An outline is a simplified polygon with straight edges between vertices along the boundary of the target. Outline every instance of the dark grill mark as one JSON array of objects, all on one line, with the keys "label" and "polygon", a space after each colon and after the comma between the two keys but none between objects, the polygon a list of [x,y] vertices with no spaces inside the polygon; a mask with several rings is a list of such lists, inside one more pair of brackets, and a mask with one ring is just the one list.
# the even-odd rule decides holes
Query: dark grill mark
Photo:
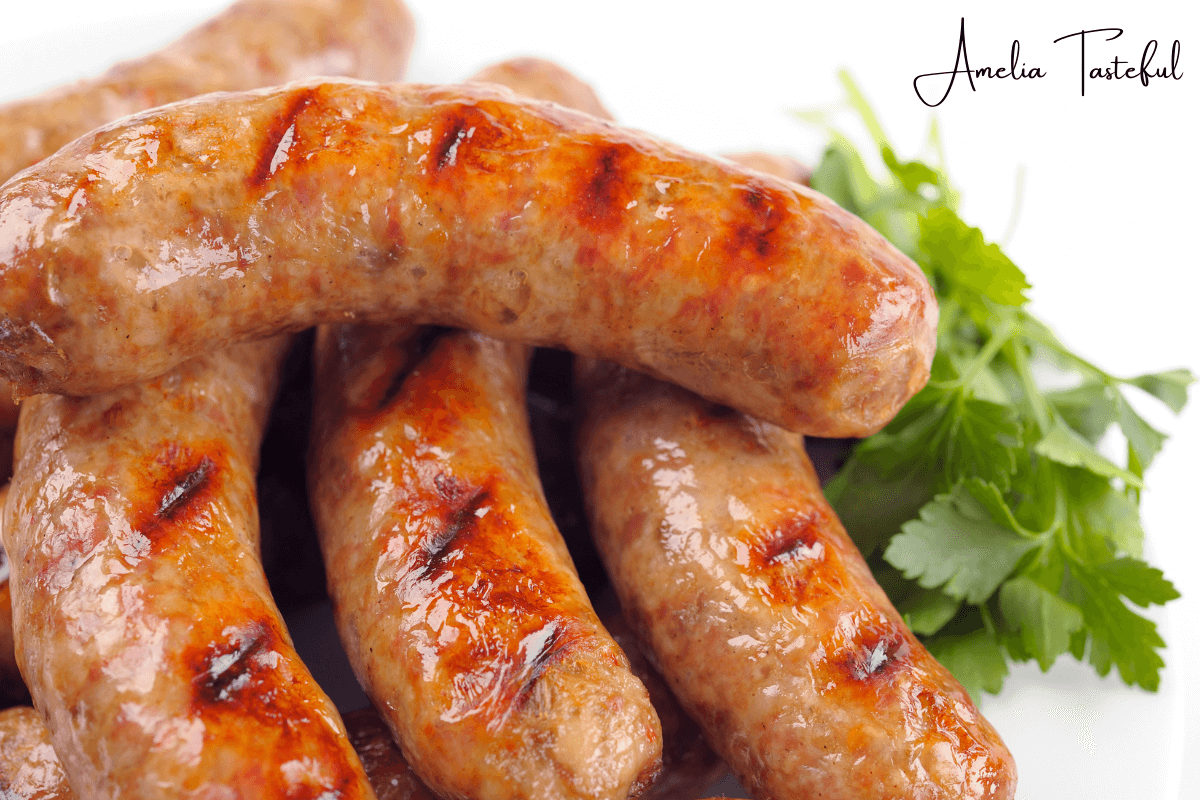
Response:
[{"label": "dark grill mark", "polygon": [[520,675],[520,682],[514,694],[514,702],[518,707],[526,702],[532,694],[534,687],[547,668],[567,654],[574,639],[565,628],[563,622],[557,620],[550,623],[553,627],[551,632],[542,643],[540,649],[531,656],[526,652],[525,668]]},{"label": "dark grill mark", "polygon": [[[450,176],[461,170],[492,172],[497,168],[496,153],[509,150],[513,132],[498,124],[494,116],[478,104],[464,103],[443,109],[434,120],[435,131],[428,150],[426,174],[435,182],[444,175]],[[501,159],[505,168],[514,168],[513,159]]]},{"label": "dark grill mark", "polygon": [[891,630],[865,632],[860,641],[849,649],[849,653],[842,663],[847,674],[855,680],[861,682],[880,678],[890,672],[898,665],[906,661],[910,651],[909,642],[899,632]]},{"label": "dark grill mark", "polygon": [[439,326],[431,326],[420,329],[415,339],[404,345],[408,351],[407,358],[395,369],[387,386],[381,394],[376,406],[376,411],[381,410],[390,405],[400,393],[412,370],[423,361],[440,337],[452,329]]},{"label": "dark grill mark", "polygon": [[448,166],[452,166],[457,162],[458,148],[466,136],[467,130],[461,117],[453,120],[442,133],[440,138],[433,147],[435,170],[439,172]]},{"label": "dark grill mark", "polygon": [[777,230],[783,219],[784,198],[774,190],[764,185],[755,185],[740,190],[739,197],[744,213],[738,215],[732,224],[726,238],[728,251],[733,254],[753,255],[762,258],[769,257],[777,248]]},{"label": "dark grill mark", "polygon": [[[251,187],[263,186],[272,176],[271,166],[280,144],[287,132],[294,124],[299,114],[314,102],[315,89],[306,89],[295,93],[286,109],[272,121],[264,135],[263,143],[258,154],[255,165],[247,180]],[[293,130],[293,141],[290,147],[295,147],[299,133]]]},{"label": "dark grill mark", "polygon": [[584,224],[592,228],[612,228],[620,222],[633,195],[630,190],[627,163],[634,151],[627,145],[617,144],[598,145],[596,155],[590,167],[581,170],[581,181],[577,197],[577,214]]},{"label": "dark grill mark", "polygon": [[133,528],[139,531],[159,549],[171,547],[180,542],[193,540],[199,528],[207,528],[213,522],[205,515],[223,491],[221,478],[225,455],[222,445],[212,442],[197,442],[192,448],[176,442],[167,442],[151,450],[155,457],[140,467],[145,477],[140,486],[129,494],[133,504],[130,517]]},{"label": "dark grill mark", "polygon": [[807,516],[793,516],[766,531],[753,546],[752,563],[760,569],[793,560],[803,550],[810,550],[819,540],[819,532],[822,520],[819,514],[815,512]]},{"label": "dark grill mark", "polygon": [[442,518],[443,526],[422,541],[417,554],[417,568],[423,578],[441,569],[461,539],[474,530],[479,519],[475,512],[490,500],[492,494],[487,487],[474,487],[444,473],[436,476],[434,482],[440,501],[446,506]]},{"label": "dark grill mark", "polygon": [[738,537],[748,548],[745,573],[751,585],[768,603],[780,605],[806,604],[815,607],[823,597],[831,593],[835,595],[842,591],[842,569],[835,552],[823,540],[822,531],[829,523],[820,507],[809,507],[782,515],[776,522],[745,530]]},{"label": "dark grill mark", "polygon": [[184,475],[162,498],[157,509],[156,516],[163,519],[170,519],[191,500],[206,483],[215,468],[215,463],[206,455],[201,457],[197,465]]},{"label": "dark grill mark", "polygon": [[262,683],[263,673],[273,669],[254,659],[258,654],[277,649],[279,641],[273,627],[267,621],[259,620],[247,626],[232,637],[232,641],[211,645],[207,653],[195,665],[197,674],[193,680],[194,703],[203,706],[233,703],[241,705],[253,702],[262,694],[254,689]]}]

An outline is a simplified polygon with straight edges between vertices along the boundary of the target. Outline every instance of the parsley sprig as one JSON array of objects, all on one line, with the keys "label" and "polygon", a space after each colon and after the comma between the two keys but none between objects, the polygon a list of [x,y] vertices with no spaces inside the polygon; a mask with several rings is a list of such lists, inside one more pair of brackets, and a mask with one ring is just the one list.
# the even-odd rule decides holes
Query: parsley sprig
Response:
[{"label": "parsley sprig", "polygon": [[[1164,643],[1153,622],[1133,609],[1164,604],[1180,595],[1162,573],[1141,559],[1143,535],[1138,509],[1144,474],[1167,438],[1133,410],[1127,392],[1146,392],[1179,413],[1195,376],[1186,368],[1122,379],[1070,351],[1026,306],[1030,283],[1003,251],[957,215],[958,196],[944,173],[936,121],[929,132],[939,166],[899,159],[861,92],[845,72],[841,73],[850,101],[875,141],[888,173],[878,181],[848,138],[830,128],[831,141],[813,176],[811,185],[872,225],[924,268],[939,300],[938,344],[930,381],[882,432],[859,443],[845,466],[826,487],[827,495],[910,627],[973,694],[1000,692],[1011,661],[1035,660],[1046,671],[1064,652],[1091,663],[1102,677],[1115,666],[1125,683],[1157,690]],[[1124,465],[1105,456],[1096,445],[1115,424],[1126,443]],[[1075,386],[1061,391],[1044,388],[1048,375],[1073,378]]]}]

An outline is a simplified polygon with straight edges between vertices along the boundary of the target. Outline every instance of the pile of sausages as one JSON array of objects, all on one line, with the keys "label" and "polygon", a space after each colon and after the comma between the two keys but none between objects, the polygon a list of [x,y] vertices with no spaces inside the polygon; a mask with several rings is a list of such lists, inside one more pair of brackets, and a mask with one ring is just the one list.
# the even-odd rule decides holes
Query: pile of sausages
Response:
[{"label": "pile of sausages", "polygon": [[[589,88],[554,65],[524,59],[492,67],[461,86],[398,84],[414,34],[411,15],[394,0],[245,0],[160,53],[43,97],[0,108],[1,178],[28,166],[0,188],[0,461],[2,481],[15,427],[11,485],[0,493],[12,645],[0,625],[0,676],[11,703],[27,689],[34,705],[0,712],[0,796],[23,798],[692,798],[729,767],[756,798],[1012,798],[1016,780],[1012,756],[963,690],[905,627],[823,497],[801,436],[864,436],[879,429],[928,378],[938,310],[920,269],[861,221],[799,183],[794,163],[759,157],[745,164],[705,157],[613,124]],[[341,641],[374,709],[341,716],[297,655],[262,571],[255,486],[261,442],[294,333],[317,325],[308,485]],[[592,534],[617,598],[598,616],[551,516],[538,474],[524,396],[534,345],[573,351],[578,470]]]}]

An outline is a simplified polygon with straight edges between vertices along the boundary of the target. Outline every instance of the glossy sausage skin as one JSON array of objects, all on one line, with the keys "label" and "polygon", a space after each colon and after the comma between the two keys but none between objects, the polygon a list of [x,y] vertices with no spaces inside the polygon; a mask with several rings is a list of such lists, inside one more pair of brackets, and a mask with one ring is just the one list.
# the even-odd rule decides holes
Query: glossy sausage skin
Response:
[{"label": "glossy sausage skin", "polygon": [[468,79],[473,82],[493,83],[510,89],[520,96],[532,99],[548,101],[607,120],[612,120],[612,115],[601,102],[591,86],[556,63],[543,59],[531,57],[519,57],[490,65]]},{"label": "glossy sausage skin", "polygon": [[17,706],[0,712],[0,798],[7,800],[72,800],[75,796],[71,789],[60,761],[51,743],[48,731],[40,716],[32,707]]},{"label": "glossy sausage skin", "polygon": [[[7,800],[69,800],[74,797],[45,725],[35,709],[19,706],[0,712],[0,798]],[[343,719],[351,743],[362,761],[378,800],[437,800],[410,769],[392,740],[390,732],[373,709],[365,708],[344,715]]]},{"label": "glossy sausage skin", "polygon": [[387,725],[373,708],[367,707],[342,715],[351,742],[362,761],[378,800],[438,800],[436,796],[423,784],[404,759],[394,741]]},{"label": "glossy sausage skin", "polygon": [[287,342],[277,339],[240,346],[195,359],[157,380],[83,400],[41,394],[25,401],[18,431],[15,470],[4,524],[11,561],[17,659],[75,790],[88,798],[232,797],[343,800],[373,796],[334,707],[299,660],[271,596],[259,562],[254,482],[259,445]]},{"label": "glossy sausage skin", "polygon": [[441,796],[471,798],[625,798],[649,784],[659,769],[662,733],[644,687],[630,672],[627,659],[598,621],[550,517],[538,480],[524,406],[527,349],[475,333],[451,332],[425,342],[404,329],[336,325],[319,331],[315,359],[314,423],[310,461],[310,491],[340,635],[356,675],[394,733],[410,765]]},{"label": "glossy sausage skin", "polygon": [[684,711],[663,677],[651,664],[641,649],[636,635],[622,615],[614,595],[609,591],[596,603],[597,611],[605,627],[629,659],[632,671],[646,687],[661,723],[663,735],[663,772],[641,796],[639,800],[680,800],[695,797],[722,777],[727,771],[726,766],[704,741],[702,732],[696,722]]},{"label": "glossy sausage skin", "polygon": [[904,625],[825,500],[799,436],[612,364],[590,362],[580,365],[575,397],[582,406],[579,436],[580,473],[597,544],[624,609],[677,696],[752,796],[766,800],[879,800],[901,798],[1012,798],[1016,785],[1014,761],[994,729],[979,715],[968,695]]},{"label": "glossy sausage skin", "polygon": [[165,48],[142,58],[117,64],[101,76],[66,85],[36,97],[0,105],[0,181],[46,157],[83,134],[123,116],[204,93],[275,85],[311,75],[350,75],[377,80],[400,79],[412,44],[414,27],[410,12],[397,0],[243,0]]},{"label": "glossy sausage skin", "polygon": [[[641,796],[639,800],[683,800],[697,796],[725,773],[725,766],[704,742],[698,727],[682,710],[661,675],[656,672],[639,649],[635,635],[623,618],[610,591],[597,602],[597,610],[604,625],[628,657],[634,674],[645,684],[662,724],[663,734],[663,773]],[[396,745],[386,724],[373,708],[367,707],[342,715],[351,741],[362,762],[379,800],[431,800],[435,797],[412,770]]]},{"label": "glossy sausage skin", "polygon": [[791,157],[757,151],[750,151],[741,153],[727,154],[726,158],[749,168],[809,187],[812,175],[812,169],[805,164]]},{"label": "glossy sausage skin", "polygon": [[208,96],[139,115],[82,138],[0,189],[0,366],[23,394],[44,391],[85,394],[148,377],[215,345],[330,321],[434,323],[614,359],[795,429],[827,435],[866,434],[879,429],[926,380],[934,346],[936,304],[921,270],[869,227],[813,191],[728,162],[700,156],[551,103],[529,101],[489,86],[440,87],[309,81],[274,90]]}]

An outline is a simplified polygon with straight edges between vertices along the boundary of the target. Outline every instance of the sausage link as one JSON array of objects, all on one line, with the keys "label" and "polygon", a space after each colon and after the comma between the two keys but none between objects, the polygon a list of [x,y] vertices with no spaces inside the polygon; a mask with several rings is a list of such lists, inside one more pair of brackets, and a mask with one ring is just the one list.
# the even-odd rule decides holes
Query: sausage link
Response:
[{"label": "sausage link", "polygon": [[[118,64],[99,78],[74,83],[33,98],[0,105],[0,183],[97,126],[138,111],[211,91],[247,89],[315,74],[345,74],[384,80],[401,77],[415,37],[411,12],[398,0],[243,0],[169,46],[143,58]],[[23,698],[12,652],[7,588],[0,589],[0,704]],[[11,475],[12,438],[15,433],[18,409],[11,384],[0,376],[0,483]]]},{"label": "sausage link", "polygon": [[397,0],[243,0],[165,48],[140,59],[119,63],[100,77],[69,84],[33,98],[0,105],[0,182],[51,154],[86,132],[129,114],[208,92],[240,90],[279,84],[310,75],[351,75],[374,80],[395,80],[401,78],[412,44],[414,27],[410,12]]},{"label": "sausage link", "polygon": [[394,742],[390,729],[374,709],[367,707],[342,715],[352,744],[362,761],[378,800],[438,800],[413,771]]},{"label": "sausage link", "polygon": [[629,659],[632,671],[645,686],[661,723],[663,735],[663,768],[659,778],[640,796],[640,800],[681,800],[698,796],[703,790],[712,785],[727,772],[726,766],[704,741],[699,726],[683,709],[664,679],[642,652],[635,633],[624,618],[611,591],[607,593],[610,602],[597,601],[597,610],[605,627]]},{"label": "sausage link", "polygon": [[882,800],[886,798],[1012,798],[1016,771],[1010,753],[961,687],[906,628],[824,498],[799,436],[614,365],[587,361],[578,365],[580,474],[598,548],[625,611],[677,696],[751,794],[763,800]]},{"label": "sausage link", "polygon": [[934,347],[936,303],[921,270],[860,220],[806,188],[721,160],[707,158],[554,104],[524,100],[489,86],[440,87],[309,81],[274,90],[208,96],[141,114],[82,138],[0,189],[0,367],[24,394],[45,391],[87,394],[148,377],[219,344],[332,321],[389,322],[397,319],[475,329],[498,337],[613,359],[795,429],[826,435],[861,435],[876,431],[926,381]]},{"label": "sausage link", "polygon": [[791,157],[757,151],[751,151],[742,153],[726,154],[726,158],[749,168],[793,182],[807,186],[811,186],[812,169],[805,164]]},{"label": "sausage link", "polygon": [[[523,401],[529,349],[462,333],[435,340],[427,357],[417,355],[418,334],[411,328],[378,329],[342,326],[319,332],[311,488],[339,628],[358,675],[421,774],[443,793],[464,797],[625,796],[654,773],[659,755],[658,725],[645,691],[616,659],[620,651],[593,613],[541,495]],[[528,59],[495,65],[473,78],[586,105],[597,115],[606,113],[584,84],[550,62]],[[607,752],[591,753],[604,739],[619,742]],[[369,456],[381,445],[394,454]],[[453,416],[450,427],[438,417]]]},{"label": "sausage link", "polygon": [[391,729],[412,768],[438,795],[468,798],[623,798],[640,792],[659,770],[662,732],[644,687],[630,672],[627,659],[597,619],[551,519],[539,483],[523,402],[528,349],[467,332],[413,334],[411,329],[334,326],[320,330],[314,360],[315,385],[310,491],[338,628],[354,671]]},{"label": "sausage link", "polygon": [[74,788],[84,797],[156,798],[178,796],[269,798],[371,798],[370,787],[334,708],[296,655],[259,563],[254,481],[258,449],[287,342],[276,339],[240,346],[195,359],[155,381],[84,399],[40,395],[24,401],[4,527],[10,554],[17,658]]},{"label": "sausage link", "polygon": [[0,712],[0,798],[7,800],[73,800],[74,796],[61,763],[51,743],[48,731],[41,718],[33,708],[26,706],[17,706]]},{"label": "sausage link", "polygon": [[522,97],[538,100],[553,102],[565,107],[589,114],[600,119],[611,120],[613,116],[602,103],[592,87],[558,64],[544,59],[529,57],[519,57],[489,65],[470,78],[471,82],[491,83],[506,87]]},{"label": "sausage link", "polygon": [[[647,688],[652,702],[662,722],[663,736],[663,773],[647,791],[640,795],[640,800],[682,800],[694,797],[724,774],[725,766],[703,741],[696,723],[686,716],[660,674],[656,672],[638,648],[636,637],[622,616],[613,594],[607,593],[597,604],[597,611],[605,627],[629,658],[632,671]],[[379,800],[434,800],[435,796],[422,784],[397,747],[386,724],[373,708],[368,707],[342,715],[352,743],[360,757]]]}]

